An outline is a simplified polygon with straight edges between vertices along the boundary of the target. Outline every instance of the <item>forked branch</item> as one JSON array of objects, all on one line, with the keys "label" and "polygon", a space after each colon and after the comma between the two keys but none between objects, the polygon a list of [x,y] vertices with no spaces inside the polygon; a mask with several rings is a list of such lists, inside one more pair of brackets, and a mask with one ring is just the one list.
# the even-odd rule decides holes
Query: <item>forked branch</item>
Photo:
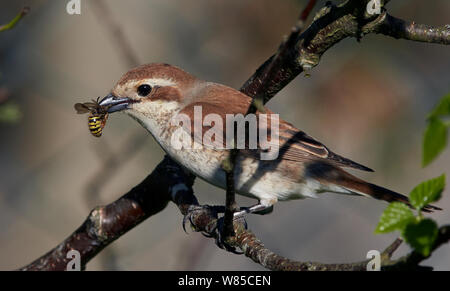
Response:
[{"label": "forked branch", "polygon": [[[336,43],[347,37],[354,37],[359,40],[364,34],[377,33],[397,38],[433,43],[450,44],[450,29],[448,25],[436,28],[407,22],[390,16],[384,9],[380,15],[368,15],[365,11],[368,0],[349,0],[337,6],[329,3],[317,13],[311,25],[301,34],[302,18],[289,36],[280,46],[278,52],[261,65],[240,90],[244,93],[265,103],[303,71],[308,71],[318,64],[322,55]],[[214,207],[199,207],[198,202],[193,194],[192,187],[194,177],[184,171],[178,164],[166,157],[144,181],[114,203],[94,209],[84,223],[71,235],[55,248],[32,263],[22,268],[22,270],[65,270],[68,260],[66,256],[67,252],[73,249],[80,251],[83,269],[95,255],[112,242],[147,218],[163,210],[169,201],[174,201],[184,216],[189,215],[194,230],[203,232],[207,235],[217,239],[217,212]],[[297,262],[280,256],[267,249],[255,235],[237,222],[233,222],[232,229],[234,233],[227,242],[242,250],[247,257],[271,270],[366,270],[367,261],[347,264],[326,264],[310,262]],[[401,269],[415,269],[426,258],[414,251],[400,259],[392,260],[392,255],[402,241],[397,240],[382,253],[382,265],[384,270]],[[433,250],[448,242],[450,238],[450,226],[446,225],[440,228]],[[389,1],[380,1],[384,5]]]},{"label": "forked branch", "polygon": [[[146,219],[162,211],[170,200],[175,203],[183,216],[189,215],[192,223],[192,229],[215,239],[218,237],[217,226],[218,217],[215,207],[200,207],[197,200],[192,191],[193,176],[182,170],[176,163],[166,156],[153,172],[138,185],[116,201],[108,205],[96,207],[78,229],[52,250],[30,264],[21,268],[20,270],[66,270],[70,258],[66,258],[68,251],[75,250],[80,251],[81,259],[81,268],[85,269],[87,263],[107,246]],[[242,250],[247,257],[267,268],[273,270],[297,270],[301,271],[312,270],[366,270],[367,261],[339,264],[327,264],[316,262],[299,262],[278,255],[268,249],[264,245],[253,233],[237,222],[234,222],[234,235],[231,241],[232,245]],[[381,264],[383,268],[396,270],[415,269],[426,258],[415,252],[393,261],[391,257],[402,241],[397,240],[381,254]],[[442,226],[433,250],[446,243],[450,238],[450,226]]]}]

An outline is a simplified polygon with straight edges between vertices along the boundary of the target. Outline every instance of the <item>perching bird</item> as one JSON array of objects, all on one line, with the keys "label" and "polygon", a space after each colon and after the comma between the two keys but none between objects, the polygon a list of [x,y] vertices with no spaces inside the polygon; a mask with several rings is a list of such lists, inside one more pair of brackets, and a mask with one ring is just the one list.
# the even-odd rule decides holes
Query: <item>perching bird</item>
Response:
[{"label": "perching bird", "polygon": [[[197,176],[218,187],[226,188],[225,172],[220,165],[230,152],[217,144],[223,145],[229,136],[225,136],[227,115],[246,114],[252,101],[250,97],[232,88],[220,84],[203,81],[176,67],[166,64],[148,64],[133,69],[122,76],[111,92],[99,104],[109,107],[108,112],[123,111],[136,120],[149,131],[169,156]],[[270,209],[278,201],[316,197],[316,194],[324,192],[366,196],[391,202],[398,201],[409,204],[407,197],[382,187],[364,181],[343,170],[344,166],[365,171],[373,171],[366,167],[334,153],[324,145],[282,119],[277,122],[267,117],[267,123],[258,123],[258,130],[264,129],[271,138],[268,144],[276,149],[275,141],[278,141],[278,155],[273,159],[261,158],[268,149],[258,145],[255,150],[246,139],[244,149],[239,151],[236,162],[235,173],[235,189],[238,194],[255,198],[259,200],[258,204],[249,208],[245,212],[259,212]],[[192,140],[192,144],[182,149],[177,142],[181,136],[174,138],[175,133],[180,133],[180,127]],[[193,124],[186,126],[186,118],[194,120],[194,114],[202,113],[198,131]],[[256,137],[249,125],[244,138]],[[202,144],[207,134],[214,146]],[[423,210],[430,211],[440,209],[429,205]],[[258,112],[256,118],[261,121],[262,112]],[[217,118],[223,118],[223,123],[219,126]],[[274,114],[267,109],[266,114]],[[178,120],[183,120],[181,127]],[[256,136],[261,136],[259,130]],[[206,116],[210,117],[207,123]]]}]

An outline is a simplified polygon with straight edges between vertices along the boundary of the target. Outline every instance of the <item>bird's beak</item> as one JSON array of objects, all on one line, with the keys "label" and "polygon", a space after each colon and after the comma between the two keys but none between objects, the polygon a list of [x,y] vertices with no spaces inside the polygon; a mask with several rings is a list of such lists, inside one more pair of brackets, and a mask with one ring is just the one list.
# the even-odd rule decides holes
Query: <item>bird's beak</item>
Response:
[{"label": "bird's beak", "polygon": [[100,106],[104,106],[108,108],[106,112],[111,113],[124,110],[128,108],[129,104],[134,103],[134,100],[131,99],[127,97],[117,97],[112,94],[109,94],[103,98],[99,103]]}]

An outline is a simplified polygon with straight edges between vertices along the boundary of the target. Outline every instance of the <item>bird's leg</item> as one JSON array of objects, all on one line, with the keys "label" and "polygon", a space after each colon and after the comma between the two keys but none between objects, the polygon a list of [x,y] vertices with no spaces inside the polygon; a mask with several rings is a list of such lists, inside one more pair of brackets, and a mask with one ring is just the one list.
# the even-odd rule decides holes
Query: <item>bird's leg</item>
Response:
[{"label": "bird's leg", "polygon": [[[245,219],[245,215],[251,213],[262,215],[270,213],[273,211],[273,204],[277,202],[276,200],[262,200],[257,204],[250,207],[243,207],[238,211],[233,214],[233,221],[242,224],[245,229],[247,229],[247,223]],[[238,254],[242,254],[242,252],[237,251],[236,248],[226,243],[223,238],[221,234],[223,229],[224,223],[224,217],[220,217],[212,228],[211,230],[206,230],[206,232],[202,232],[202,234],[208,237],[212,237],[215,236],[217,246],[230,252]],[[188,212],[185,216],[183,220],[183,228],[186,232],[185,225],[188,220],[192,226],[196,226],[193,221],[194,216],[200,214],[197,212],[208,212],[212,213],[217,218],[217,214],[226,212],[224,206],[195,205],[197,206],[190,206]]]},{"label": "bird's leg", "polygon": [[[182,224],[184,230],[186,233],[186,229],[185,224],[189,221],[193,226],[194,224],[192,220],[193,215],[197,212],[212,211],[217,214],[225,212],[225,206],[218,206],[200,205],[198,206],[191,206],[186,215],[184,216]],[[234,218],[235,220],[243,218],[245,214],[253,213],[260,215],[265,215],[271,213],[273,210],[273,205],[268,206],[261,203],[256,204],[250,207],[241,207],[240,210],[234,213]]]},{"label": "bird's leg", "polygon": [[245,215],[246,214],[252,213],[260,215],[265,215],[271,213],[273,210],[273,205],[267,206],[259,203],[250,207],[245,207],[241,208],[241,210],[234,213],[234,218],[241,217]]},{"label": "bird's leg", "polygon": [[[241,210],[234,213],[233,216],[233,221],[236,222],[241,223],[246,230],[247,228],[247,223],[245,219],[245,215],[249,213],[253,213],[262,215],[270,213],[273,211],[273,206],[277,201],[275,198],[270,200],[262,200],[257,204],[253,206],[246,208],[241,208]],[[237,251],[235,247],[230,245],[226,242],[222,236],[222,233],[224,221],[224,217],[222,217],[217,221],[216,244],[217,246],[230,252],[238,254],[242,254],[242,252]]]},{"label": "bird's leg", "polygon": [[277,201],[276,197],[275,199],[264,200],[260,200],[258,204],[252,206],[247,208],[241,208],[241,210],[234,213],[234,217],[241,217],[245,215],[245,214],[252,213],[262,215],[268,214],[272,212],[273,210],[273,206]]},{"label": "bird's leg", "polygon": [[[215,234],[215,239],[216,245],[220,248],[232,253],[237,254],[243,254],[243,252],[242,251],[238,251],[235,247],[226,242],[226,241],[222,235],[223,234],[224,222],[224,218],[222,215],[217,221],[215,229],[214,228]],[[247,228],[247,223],[244,216],[234,216],[233,220],[233,224],[236,223],[240,223],[246,230]]]},{"label": "bird's leg", "polygon": [[[226,243],[221,236],[224,224],[224,216],[218,218],[218,213],[225,213],[225,206],[195,205],[191,205],[188,210],[184,217],[182,225],[185,232],[187,231],[185,226],[188,221],[195,232],[196,226],[194,221],[197,217],[203,213],[211,216],[215,218],[215,223],[212,224],[206,227],[206,229],[201,232],[204,236],[209,237],[215,237],[216,242],[217,246],[228,251],[238,254],[242,254],[242,252],[238,252],[236,248]],[[238,216],[233,219],[233,223],[241,223],[246,230],[247,224],[243,216]]]},{"label": "bird's leg", "polygon": [[[246,214],[252,213],[260,215],[265,215],[271,213],[273,210],[273,204],[277,202],[276,200],[262,200],[257,204],[250,207],[241,207],[239,211],[238,211],[233,214],[234,220],[243,219]],[[213,212],[217,217],[217,214],[225,212],[225,206],[194,205],[189,208],[188,213],[184,217],[182,225],[185,232],[186,232],[185,224],[189,221],[193,226],[194,224],[192,220],[193,216],[196,212]],[[244,218],[244,223],[245,227],[248,226]]]}]

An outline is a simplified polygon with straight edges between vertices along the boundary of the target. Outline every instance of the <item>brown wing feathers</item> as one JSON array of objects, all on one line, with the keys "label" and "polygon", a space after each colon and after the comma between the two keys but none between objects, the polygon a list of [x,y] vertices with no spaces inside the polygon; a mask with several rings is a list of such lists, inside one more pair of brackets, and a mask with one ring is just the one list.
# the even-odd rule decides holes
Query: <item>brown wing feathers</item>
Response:
[{"label": "brown wing feathers", "polygon": [[328,160],[338,166],[349,167],[365,171],[373,172],[373,170],[365,166],[343,157],[334,153],[321,143],[317,141],[302,131],[294,128],[287,128],[291,124],[283,124],[283,121],[280,126],[280,148],[283,148],[284,144],[289,146],[283,151],[282,149],[282,159],[297,161],[304,160],[308,155],[308,153],[313,156]]}]

